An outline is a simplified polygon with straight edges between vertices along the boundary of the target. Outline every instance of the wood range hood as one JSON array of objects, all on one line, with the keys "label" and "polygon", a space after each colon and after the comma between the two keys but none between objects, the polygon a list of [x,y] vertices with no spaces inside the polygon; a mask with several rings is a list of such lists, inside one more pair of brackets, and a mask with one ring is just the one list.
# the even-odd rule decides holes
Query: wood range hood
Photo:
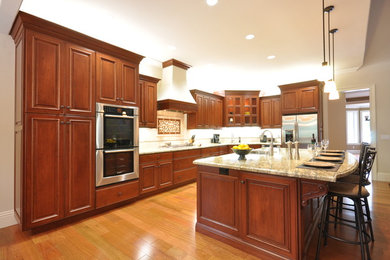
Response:
[{"label": "wood range hood", "polygon": [[158,91],[157,98],[158,96],[157,107],[158,110],[165,110],[176,111],[184,113],[192,113],[196,112],[198,107],[187,86],[187,82],[186,75],[187,71],[191,66],[175,59],[171,59],[163,62],[163,75],[161,83],[161,86],[158,87]]}]

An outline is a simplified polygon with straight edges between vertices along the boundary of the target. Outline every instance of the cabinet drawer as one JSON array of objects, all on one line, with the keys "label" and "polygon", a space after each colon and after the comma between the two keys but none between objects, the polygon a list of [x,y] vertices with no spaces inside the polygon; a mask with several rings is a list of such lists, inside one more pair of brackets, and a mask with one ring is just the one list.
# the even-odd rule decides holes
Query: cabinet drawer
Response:
[{"label": "cabinet drawer", "polygon": [[175,171],[174,174],[174,184],[175,184],[187,181],[192,179],[196,179],[197,169],[197,167],[193,167],[191,168],[179,171]]},{"label": "cabinet drawer", "polygon": [[197,157],[189,157],[181,159],[178,159],[174,160],[174,171],[178,171],[194,167],[193,161],[199,158],[199,156],[195,156]]},{"label": "cabinet drawer", "polygon": [[96,208],[99,208],[117,203],[123,201],[136,197],[139,195],[139,181],[137,180],[138,181],[134,181],[122,184],[115,185],[107,187],[104,187],[96,190]]},{"label": "cabinet drawer", "polygon": [[160,153],[159,156],[158,160],[161,161],[172,161],[173,157],[173,156],[172,152],[168,152],[166,153]]},{"label": "cabinet drawer", "polygon": [[177,159],[196,156],[200,157],[201,151],[200,149],[196,149],[192,150],[178,151],[173,153],[173,157],[175,160]]},{"label": "cabinet drawer", "polygon": [[147,154],[145,155],[140,155],[139,158],[139,162],[140,164],[153,163],[157,161],[158,159],[158,154]]},{"label": "cabinet drawer", "polygon": [[220,147],[213,147],[209,148],[206,148],[202,149],[202,157],[206,157],[219,155],[220,151]]}]

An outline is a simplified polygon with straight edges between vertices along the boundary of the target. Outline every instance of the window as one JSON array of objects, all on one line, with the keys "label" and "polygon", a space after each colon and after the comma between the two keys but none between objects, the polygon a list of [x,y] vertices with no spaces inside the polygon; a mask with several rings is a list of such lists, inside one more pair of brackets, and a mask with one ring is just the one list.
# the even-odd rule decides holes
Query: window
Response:
[{"label": "window", "polygon": [[371,143],[370,128],[370,110],[365,110],[358,109],[354,110],[346,110],[347,130],[347,145],[359,144],[363,142]]}]

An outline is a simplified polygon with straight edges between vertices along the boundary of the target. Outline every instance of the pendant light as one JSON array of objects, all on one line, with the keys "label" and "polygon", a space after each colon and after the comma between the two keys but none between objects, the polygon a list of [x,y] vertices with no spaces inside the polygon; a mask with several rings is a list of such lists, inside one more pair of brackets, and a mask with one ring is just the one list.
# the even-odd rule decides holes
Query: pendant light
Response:
[{"label": "pendant light", "polygon": [[[327,12],[328,14],[328,23],[329,25],[329,12],[333,10],[334,6],[329,6],[325,8],[324,5],[324,0],[322,0],[322,14],[323,34],[323,59],[321,71],[318,79],[321,81],[326,81],[330,79],[331,77],[331,69],[330,65],[326,60],[326,55],[325,36],[325,12]],[[326,31],[329,31],[329,26],[328,26],[328,30]]]},{"label": "pendant light", "polygon": [[329,72],[328,71],[329,75],[324,81],[325,81],[324,93],[329,93],[335,90],[336,89],[333,79],[332,81],[333,78],[331,57],[331,53],[330,34],[330,13],[334,8],[334,6],[329,6],[325,8],[324,9],[324,14],[327,13],[327,18],[328,44],[328,58],[329,62],[327,68],[328,66]]},{"label": "pendant light", "polygon": [[332,80],[334,88],[335,89],[332,89],[329,95],[329,100],[335,100],[339,99],[339,93],[337,90],[337,88],[335,82],[335,66],[334,49],[334,34],[339,30],[336,28],[329,31],[329,32],[332,36],[332,60],[333,76]]}]

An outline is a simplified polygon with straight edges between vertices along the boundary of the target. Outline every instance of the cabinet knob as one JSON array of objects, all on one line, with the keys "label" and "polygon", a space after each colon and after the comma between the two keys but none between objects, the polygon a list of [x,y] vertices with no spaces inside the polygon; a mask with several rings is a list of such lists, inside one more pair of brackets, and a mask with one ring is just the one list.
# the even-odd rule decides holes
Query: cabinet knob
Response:
[{"label": "cabinet knob", "polygon": [[67,110],[68,109],[72,108],[70,106],[66,106]]},{"label": "cabinet knob", "polygon": [[119,96],[118,98],[117,96],[116,100],[120,100]]},{"label": "cabinet knob", "polygon": [[122,192],[118,192],[118,196],[122,196],[124,194]]},{"label": "cabinet knob", "polygon": [[240,181],[241,184],[245,184],[245,181],[243,180]]},{"label": "cabinet knob", "polygon": [[69,122],[66,122],[66,124],[70,124],[72,122],[67,121]]},{"label": "cabinet knob", "polygon": [[65,106],[64,105],[60,105],[60,108],[64,108]]},{"label": "cabinet knob", "polygon": [[60,121],[60,124],[64,124],[65,122],[64,121]]},{"label": "cabinet knob", "polygon": [[123,98],[119,99],[122,101],[125,99]]}]

